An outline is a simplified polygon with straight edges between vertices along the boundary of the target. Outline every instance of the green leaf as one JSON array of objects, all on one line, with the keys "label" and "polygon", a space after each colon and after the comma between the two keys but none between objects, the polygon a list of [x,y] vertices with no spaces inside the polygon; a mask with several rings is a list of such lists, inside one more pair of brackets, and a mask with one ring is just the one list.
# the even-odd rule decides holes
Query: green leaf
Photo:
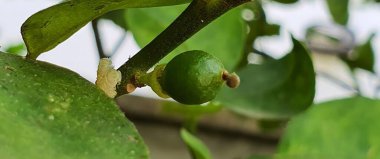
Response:
[{"label": "green leaf", "polygon": [[365,158],[369,159],[380,158],[380,124],[379,120],[380,108],[380,101],[361,97],[354,97],[352,98],[342,99],[319,104],[312,107],[306,112],[296,117],[291,120],[281,141],[278,152],[280,155],[297,156],[303,156],[307,158],[332,158],[337,159],[360,158]]},{"label": "green leaf", "polygon": [[[245,25],[241,18],[241,9],[236,8],[223,15],[196,34],[164,58],[160,63],[166,63],[172,59],[175,56],[182,52],[190,50],[202,50],[218,57],[224,64],[227,69],[233,69],[241,57],[242,45],[244,43],[245,31]],[[153,39],[162,31],[185,9],[186,5],[179,5],[181,6],[162,7],[143,9],[128,9],[128,22],[130,30],[133,34],[138,44],[142,47],[149,43]]]},{"label": "green leaf", "polygon": [[349,17],[349,13],[348,9],[349,4],[349,0],[326,0],[328,7],[329,10],[331,15],[335,22],[336,22],[342,25],[346,25],[348,21]]},{"label": "green leaf", "polygon": [[29,53],[26,57],[35,58],[42,53],[50,50],[67,39],[85,25],[92,20],[110,11],[125,8],[131,8],[150,7],[172,5],[180,4],[189,2],[189,0],[74,0],[61,3],[41,11],[33,15],[27,19],[22,26],[21,31]]},{"label": "green leaf", "polygon": [[78,158],[82,159],[105,158],[115,159],[122,158],[134,159],[138,158],[141,159],[148,158],[147,149],[132,123],[129,122],[119,110],[113,99],[108,97],[94,85],[71,71],[48,63],[25,59],[21,57],[10,54],[0,53],[0,154],[1,158],[58,159]]},{"label": "green leaf", "polygon": [[181,129],[181,130],[180,134],[182,139],[188,147],[192,153],[193,157],[193,159],[211,159],[212,157],[207,147],[202,141],[192,134],[185,129]]},{"label": "green leaf", "polygon": [[234,111],[254,118],[273,119],[288,118],[308,108],[312,104],[315,93],[315,76],[312,62],[306,50],[297,40],[293,39],[294,48],[290,53],[281,59],[277,60],[271,60],[261,65],[251,64],[237,72],[241,79],[241,85],[236,89],[223,88],[217,97],[216,101],[220,101],[225,107]]},{"label": "green leaf", "polygon": [[374,72],[375,58],[374,51],[372,47],[371,42],[374,36],[374,34],[370,36],[370,37],[364,44],[359,46],[355,48],[350,57],[342,58],[348,65],[351,69],[357,68],[361,68],[367,70],[371,72]]}]

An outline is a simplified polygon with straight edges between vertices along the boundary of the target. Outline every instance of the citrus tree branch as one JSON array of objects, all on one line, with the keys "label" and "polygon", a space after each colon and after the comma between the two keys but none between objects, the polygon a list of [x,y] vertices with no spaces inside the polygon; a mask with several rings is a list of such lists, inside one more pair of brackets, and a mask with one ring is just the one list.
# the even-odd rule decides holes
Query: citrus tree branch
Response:
[{"label": "citrus tree branch", "polygon": [[122,80],[117,89],[118,96],[128,93],[125,87],[129,84],[134,84],[134,75],[138,72],[145,72],[157,63],[164,57],[177,47],[203,28],[216,19],[228,11],[244,3],[251,1],[252,0],[193,0],[190,4],[180,16],[151,42],[143,48],[134,56],[130,59],[118,69],[122,74]]}]

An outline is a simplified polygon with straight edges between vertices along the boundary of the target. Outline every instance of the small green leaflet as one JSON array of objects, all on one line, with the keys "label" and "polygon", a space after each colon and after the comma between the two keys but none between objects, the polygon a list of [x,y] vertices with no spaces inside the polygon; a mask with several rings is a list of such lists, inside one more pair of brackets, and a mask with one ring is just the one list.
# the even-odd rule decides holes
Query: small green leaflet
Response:
[{"label": "small green leaflet", "polygon": [[212,157],[207,147],[202,141],[185,129],[181,129],[181,130],[180,134],[183,141],[184,141],[188,148],[192,153],[193,157],[193,159],[212,159]]}]

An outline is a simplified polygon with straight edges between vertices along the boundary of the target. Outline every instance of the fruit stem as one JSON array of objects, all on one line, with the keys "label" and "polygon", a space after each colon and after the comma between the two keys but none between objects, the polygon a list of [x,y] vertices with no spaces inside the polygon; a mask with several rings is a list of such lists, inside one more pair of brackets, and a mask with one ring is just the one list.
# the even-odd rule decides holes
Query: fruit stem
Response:
[{"label": "fruit stem", "polygon": [[147,45],[143,48],[134,56],[121,66],[118,70],[121,71],[123,79],[122,79],[121,83],[117,88],[118,96],[128,93],[126,89],[126,85],[133,84],[131,80],[136,72],[145,72],[158,62],[178,46],[184,42],[193,35],[213,21],[228,11],[244,3],[251,1],[252,0],[211,0],[213,1],[205,0],[193,0],[190,4],[184,11],[176,20],[154,39]]},{"label": "fruit stem", "polygon": [[237,88],[240,84],[240,80],[239,76],[235,73],[229,73],[229,72],[225,70],[222,75],[223,80],[225,80],[228,87],[233,88]]},{"label": "fruit stem", "polygon": [[152,72],[146,73],[140,73],[135,75],[135,85],[139,86],[137,87],[142,87],[147,85],[150,86],[153,91],[160,97],[165,98],[169,98],[169,96],[164,90],[161,85],[160,81],[166,64],[161,64],[163,65],[157,65]]}]

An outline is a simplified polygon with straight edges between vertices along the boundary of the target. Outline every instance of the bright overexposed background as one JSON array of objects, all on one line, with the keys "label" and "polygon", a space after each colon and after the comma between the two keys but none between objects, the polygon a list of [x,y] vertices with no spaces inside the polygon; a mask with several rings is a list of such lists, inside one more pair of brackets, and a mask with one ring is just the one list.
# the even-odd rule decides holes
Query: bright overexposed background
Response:
[{"label": "bright overexposed background", "polygon": [[[292,5],[287,6],[275,3],[267,3],[264,5],[269,23],[281,24],[282,28],[280,37],[268,37],[262,38],[255,44],[258,48],[270,53],[276,57],[281,57],[291,49],[290,33],[294,35],[297,39],[303,39],[307,28],[312,25],[319,24],[331,24],[332,20],[329,14],[324,0],[300,0],[300,2]],[[96,81],[97,57],[97,51],[91,26],[87,25],[70,38],[52,50],[38,57],[38,60],[47,61],[63,67],[68,68],[78,73],[85,78],[92,82]],[[20,32],[20,27],[25,20],[34,13],[57,3],[59,1],[49,0],[0,0],[0,46],[6,46],[12,44],[21,42],[22,38]],[[368,5],[364,4],[359,0],[353,0],[350,6],[351,11],[349,23],[349,29],[353,31],[359,43],[367,39],[370,34],[374,32],[380,32],[380,5]],[[330,56],[319,56],[315,58],[316,68],[323,71],[331,73],[341,80],[352,83],[351,79],[347,72],[347,68],[338,60]],[[339,98],[351,95],[352,93],[332,83],[328,79],[317,77],[317,88],[316,101],[323,101],[335,98]],[[111,51],[124,31],[108,21],[101,21],[100,25],[102,38],[104,45],[106,51]],[[126,39],[118,52],[112,57],[115,67],[119,66],[140,49],[134,41],[131,33],[127,33]],[[370,74],[364,71],[358,71],[356,74],[361,84],[361,89],[364,94],[368,96],[374,96],[374,90],[373,86],[377,86],[380,82],[378,77]],[[154,97],[155,95],[147,88],[137,90],[135,94]],[[373,43],[376,53],[380,53],[380,36],[376,36]],[[376,70],[380,71],[380,64],[376,62]],[[380,61],[380,56],[376,55],[377,61]]]}]

